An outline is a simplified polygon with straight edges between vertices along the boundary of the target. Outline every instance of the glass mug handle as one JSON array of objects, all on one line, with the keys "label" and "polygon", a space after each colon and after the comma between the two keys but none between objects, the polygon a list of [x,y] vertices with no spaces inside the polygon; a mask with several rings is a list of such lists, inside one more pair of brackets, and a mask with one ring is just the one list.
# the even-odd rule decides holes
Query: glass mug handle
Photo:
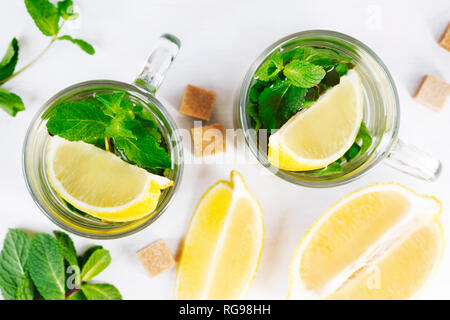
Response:
[{"label": "glass mug handle", "polygon": [[168,34],[161,35],[155,48],[151,53],[134,83],[154,93],[162,83],[165,75],[175,58],[181,46],[181,42],[175,35]]},{"label": "glass mug handle", "polygon": [[414,146],[406,143],[399,139],[396,139],[390,153],[387,157],[385,161],[386,164],[398,170],[408,174],[428,181],[432,181],[438,178],[441,172],[442,168],[441,162],[437,159]]}]

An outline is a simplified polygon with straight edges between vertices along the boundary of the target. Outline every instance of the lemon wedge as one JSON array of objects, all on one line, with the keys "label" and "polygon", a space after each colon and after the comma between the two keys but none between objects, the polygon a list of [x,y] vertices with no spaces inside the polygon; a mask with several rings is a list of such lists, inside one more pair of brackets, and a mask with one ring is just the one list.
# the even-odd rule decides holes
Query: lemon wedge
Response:
[{"label": "lemon wedge", "polygon": [[363,95],[361,82],[358,72],[351,69],[346,75],[342,77],[340,83],[327,91],[313,104],[307,109],[296,114],[290,119],[274,134],[269,137],[268,161],[280,169],[294,171],[307,171],[325,167],[344,155],[354,142],[362,121],[363,113]]},{"label": "lemon wedge", "polygon": [[234,171],[231,174],[231,181],[220,181],[207,190],[200,200],[194,213],[184,242],[177,274],[175,295],[177,299],[239,299],[244,298],[251,285],[256,273],[263,247],[264,229],[262,211],[259,203],[249,191],[243,178],[238,172]]},{"label": "lemon wedge", "polygon": [[444,248],[444,239],[439,218],[441,211],[441,203],[433,197],[419,195],[401,185],[392,183],[385,183],[370,186],[356,191],[345,197],[326,211],[311,227],[297,246],[289,267],[289,289],[288,298],[295,299],[406,299],[414,297],[428,282],[438,267]]},{"label": "lemon wedge", "polygon": [[80,141],[76,142],[71,142],[56,136],[50,138],[47,148],[46,161],[47,176],[51,185],[60,196],[79,210],[106,221],[117,222],[133,221],[149,215],[157,206],[162,189],[168,188],[173,185],[172,181],[164,177],[152,174],[143,169],[124,161],[114,154]]}]

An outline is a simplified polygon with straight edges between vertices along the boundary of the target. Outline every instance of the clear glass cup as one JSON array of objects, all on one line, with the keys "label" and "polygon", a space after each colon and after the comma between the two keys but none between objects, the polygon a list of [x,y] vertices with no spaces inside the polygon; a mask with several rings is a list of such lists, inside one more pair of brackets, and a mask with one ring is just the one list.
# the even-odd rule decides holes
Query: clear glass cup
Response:
[{"label": "clear glass cup", "polygon": [[[243,131],[247,145],[260,163],[280,178],[298,185],[310,187],[331,187],[344,184],[354,180],[361,176],[381,162],[385,163],[401,171],[416,177],[428,180],[433,180],[438,177],[441,171],[441,165],[440,161],[397,138],[399,128],[400,112],[397,90],[394,82],[388,70],[382,61],[374,52],[361,42],[351,37],[341,33],[323,30],[311,30],[290,35],[278,41],[263,51],[250,67],[244,79],[241,89],[236,114],[238,122]],[[254,83],[254,75],[257,69],[277,50],[285,52],[304,45],[323,47],[332,49],[342,54],[353,57],[355,68],[361,76],[364,94],[364,115],[363,119],[373,137],[373,142],[369,150],[343,166],[343,172],[320,175],[313,171],[294,172],[278,169],[269,162],[267,156],[267,136],[263,131],[256,134],[251,125],[253,121],[247,112],[249,104],[249,91]]]},{"label": "clear glass cup", "polygon": [[[155,98],[154,94],[162,82],[166,73],[177,54],[180,47],[180,41],[174,36],[166,34],[161,36],[158,44],[150,55],[137,79],[133,84],[124,83],[119,81],[99,80],[83,82],[69,87],[59,92],[47,101],[34,117],[30,125],[25,139],[23,151],[23,172],[28,189],[37,205],[46,216],[58,226],[70,232],[87,238],[108,239],[123,237],[139,231],[148,226],[161,216],[172,200],[181,181],[183,168],[183,152],[182,143],[175,122],[160,101]],[[62,102],[88,97],[95,93],[104,93],[124,90],[127,97],[136,103],[143,105],[156,118],[160,130],[168,148],[168,152],[172,160],[172,167],[168,176],[174,183],[173,187],[163,190],[156,208],[152,213],[145,217],[135,221],[125,222],[105,222],[86,215],[81,215],[70,209],[66,203],[52,188],[46,175],[46,145],[50,138],[46,126],[47,121],[43,115]]]}]

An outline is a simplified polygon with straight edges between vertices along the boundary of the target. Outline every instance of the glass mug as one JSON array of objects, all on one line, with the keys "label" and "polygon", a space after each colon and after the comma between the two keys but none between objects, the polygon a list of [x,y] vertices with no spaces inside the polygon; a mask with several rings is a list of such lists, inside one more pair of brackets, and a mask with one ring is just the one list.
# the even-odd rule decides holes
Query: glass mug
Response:
[{"label": "glass mug", "polygon": [[[28,189],[37,205],[46,216],[58,226],[72,233],[89,238],[108,239],[117,238],[129,235],[141,230],[148,226],[161,216],[172,200],[180,183],[183,169],[183,152],[181,140],[175,123],[163,105],[155,98],[154,94],[162,82],[166,73],[180,48],[180,41],[174,36],[165,34],[160,37],[158,44],[149,57],[137,79],[133,84],[124,83],[119,81],[99,80],[83,82],[69,87],[61,91],[48,100],[34,117],[30,125],[25,139],[23,151],[23,171]],[[95,93],[106,93],[116,91],[125,91],[127,97],[136,103],[143,105],[156,119],[160,130],[168,148],[168,152],[172,160],[172,167],[168,176],[174,183],[172,187],[162,190],[158,205],[152,213],[145,217],[135,221],[125,222],[103,222],[88,215],[84,216],[72,211],[68,206],[53,189],[48,180],[46,172],[46,146],[50,136],[47,132],[45,114],[63,101],[76,100],[91,96]]]},{"label": "glass mug", "polygon": [[[438,177],[441,171],[441,165],[440,161],[398,139],[400,112],[397,90],[394,82],[387,68],[376,54],[360,41],[341,33],[322,30],[311,30],[290,35],[278,41],[265,50],[254,62],[250,67],[243,81],[237,106],[237,116],[239,124],[243,130],[246,142],[251,151],[262,165],[279,177],[295,184],[310,187],[331,187],[344,184],[354,180],[361,176],[382,161],[390,166],[413,176],[428,180],[433,180]],[[277,49],[284,53],[301,45],[309,45],[333,49],[343,55],[352,57],[355,68],[361,76],[364,94],[364,114],[363,119],[373,137],[373,142],[369,150],[343,166],[342,172],[319,175],[313,171],[296,172],[278,169],[269,162],[267,156],[267,137],[258,146],[258,138],[251,126],[252,121],[247,111],[249,104],[249,91],[254,82],[254,73]]]}]

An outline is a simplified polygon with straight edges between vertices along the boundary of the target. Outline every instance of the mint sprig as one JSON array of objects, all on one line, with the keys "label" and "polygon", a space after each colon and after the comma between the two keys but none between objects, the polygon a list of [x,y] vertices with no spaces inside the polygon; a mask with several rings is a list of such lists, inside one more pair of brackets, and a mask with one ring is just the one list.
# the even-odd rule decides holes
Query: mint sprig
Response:
[{"label": "mint sprig", "polygon": [[[72,20],[78,18],[78,13],[74,12],[72,0],[67,0],[59,1],[56,6],[48,0],[25,0],[25,5],[28,12],[39,30],[46,36],[51,37],[50,43],[47,46],[37,57],[17,71],[15,69],[18,61],[19,49],[19,44],[16,38],[13,38],[4,56],[0,62],[0,86],[17,76],[35,63],[48,51],[55,41],[68,41],[76,45],[85,52],[91,55],[95,53],[95,49],[90,44],[83,40],[79,39],[75,39],[68,35],[59,36],[61,30],[66,20]],[[0,107],[14,118],[18,112],[25,110],[24,104],[21,98],[17,95],[4,89],[0,88]]]},{"label": "mint sprig", "polygon": [[111,151],[110,139],[118,152],[125,160],[150,171],[157,169],[171,169],[171,160],[163,144],[162,138],[155,120],[151,114],[142,106],[134,103],[126,97],[125,92],[120,91],[111,93],[99,94],[83,101],[70,101],[59,104],[48,114],[47,128],[50,134],[57,135],[70,141],[83,141],[98,146],[98,140],[106,140],[105,149]]},{"label": "mint sprig", "polygon": [[[72,240],[66,233],[59,231],[54,231],[55,238],[45,233],[38,233],[32,238],[26,233],[17,229],[10,229],[6,236],[0,256],[0,290],[5,300],[38,300],[42,299],[49,300],[85,300],[122,299],[120,292],[111,284],[95,284],[87,282],[104,270],[112,262],[108,251],[99,246],[93,246],[84,253],[82,257],[78,257]],[[79,282],[74,283],[70,280],[73,275],[71,270],[81,270],[82,278]]]}]

